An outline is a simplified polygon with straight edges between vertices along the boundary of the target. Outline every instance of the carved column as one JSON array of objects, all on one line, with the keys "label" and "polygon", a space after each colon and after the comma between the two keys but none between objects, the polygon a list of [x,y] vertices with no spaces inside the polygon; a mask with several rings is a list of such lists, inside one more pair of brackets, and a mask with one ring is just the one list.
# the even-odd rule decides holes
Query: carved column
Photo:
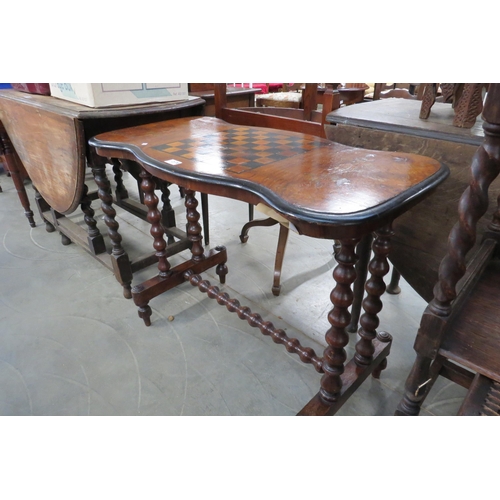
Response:
[{"label": "carved column", "polygon": [[434,104],[436,99],[437,89],[437,83],[429,83],[423,84],[424,88],[421,106],[419,117],[421,119],[426,119],[429,117],[431,109]]},{"label": "carved column", "polygon": [[324,350],[323,365],[324,375],[321,380],[320,398],[327,404],[332,404],[339,398],[342,386],[341,376],[344,371],[344,365],[346,358],[345,346],[348,344],[349,338],[346,328],[350,323],[351,315],[348,309],[353,301],[353,294],[351,286],[356,277],[355,265],[357,261],[355,249],[359,239],[340,240],[340,248],[335,257],[338,263],[332,274],[336,284],[330,296],[333,308],[328,315],[328,320],[331,326],[325,336],[328,347]]},{"label": "carved column", "polygon": [[483,106],[482,89],[483,91],[484,84],[480,84],[464,83],[460,96],[456,96],[458,102],[454,103],[454,114],[453,125],[458,127],[471,128],[475,123],[482,110]]}]

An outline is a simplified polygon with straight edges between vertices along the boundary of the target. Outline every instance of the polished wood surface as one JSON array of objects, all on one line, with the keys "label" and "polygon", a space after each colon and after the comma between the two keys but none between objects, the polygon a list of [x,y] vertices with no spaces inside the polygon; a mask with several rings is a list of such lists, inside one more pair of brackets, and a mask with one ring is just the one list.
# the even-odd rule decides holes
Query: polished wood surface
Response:
[{"label": "polished wood surface", "polygon": [[182,102],[159,103],[96,109],[52,97],[25,93],[12,90],[0,90],[0,117],[17,153],[39,193],[52,208],[62,214],[71,214],[78,206],[82,196],[87,156],[87,142],[89,138],[98,133],[117,128],[180,116],[184,113],[190,114],[198,106],[200,110],[204,103],[200,98],[192,98]]},{"label": "polished wood surface", "polygon": [[[102,156],[134,159],[149,167],[154,175],[195,189],[203,183],[203,191],[230,196],[250,202],[264,202],[293,223],[304,234],[322,237],[332,237],[333,233],[348,234],[351,224],[379,225],[384,218],[399,213],[428,189],[436,186],[446,175],[446,169],[435,161],[415,155],[388,153],[380,156],[376,152],[347,147],[304,134],[233,125],[214,118],[187,118],[101,134],[90,141]],[[226,152],[229,146],[233,151],[230,157]],[[249,155],[255,159],[248,163]],[[335,227],[336,231],[326,230]],[[256,143],[249,146],[251,140]],[[326,228],[323,232],[318,227]]]},{"label": "polished wood surface", "polygon": [[0,110],[0,119],[4,123],[16,151],[29,174],[32,181],[47,202],[53,209],[62,214],[70,214],[78,207],[83,193],[84,173],[86,168],[85,145],[82,123],[74,120],[70,117],[53,113],[40,108],[36,108],[8,99],[1,101]]}]

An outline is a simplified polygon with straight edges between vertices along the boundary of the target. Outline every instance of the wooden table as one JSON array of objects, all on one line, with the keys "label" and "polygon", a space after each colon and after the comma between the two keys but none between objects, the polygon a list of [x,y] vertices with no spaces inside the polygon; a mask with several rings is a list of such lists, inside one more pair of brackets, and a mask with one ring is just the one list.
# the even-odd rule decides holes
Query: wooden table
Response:
[{"label": "wooden table", "polygon": [[[227,87],[226,93],[227,97],[227,103],[228,107],[238,108],[243,107],[251,107],[255,106],[255,94],[260,93],[260,88],[243,88]],[[199,97],[205,101],[205,116],[215,116],[215,92],[213,88],[208,90],[190,92],[189,95],[195,97]]]},{"label": "wooden table", "polygon": [[450,104],[440,103],[435,103],[427,120],[418,118],[422,101],[405,99],[388,98],[365,103],[361,106],[354,106],[338,109],[329,114],[328,122],[334,125],[341,125],[367,128],[373,130],[396,133],[402,133],[427,139],[438,139],[461,144],[469,144],[478,147],[484,138],[481,119],[470,129],[456,127],[452,125],[454,112]]},{"label": "wooden table", "polygon": [[[217,118],[204,117],[179,119],[101,134],[89,141],[97,154],[105,158],[137,162],[141,169],[142,187],[149,212],[158,260],[158,275],[133,288],[132,296],[146,325],[150,324],[151,309],[148,303],[154,297],[187,281],[267,335],[323,374],[320,392],[300,411],[302,415],[335,413],[369,374],[379,377],[390,349],[391,337],[384,333],[377,333],[378,315],[382,307],[380,297],[386,288],[383,279],[389,268],[387,260],[392,232],[392,221],[431,193],[448,176],[448,169],[435,160],[415,155],[354,149],[306,134],[265,128],[235,125]],[[204,254],[195,191],[233,198],[253,204],[264,203],[286,218],[300,233],[313,237],[339,240],[338,264],[333,274],[335,286],[331,294],[333,308],[328,316],[331,327],[324,336],[328,345],[322,359],[310,348],[301,346],[297,339],[289,339],[285,333],[202,278],[199,273],[214,266],[223,284],[227,272],[225,247],[218,247]],[[189,239],[192,243],[190,260],[172,268],[165,253],[165,243],[156,199],[151,194],[156,178],[185,187]],[[350,323],[349,308],[353,299],[351,286],[355,279],[356,245],[366,234],[376,233],[373,245],[374,256],[369,267],[371,274],[366,286],[367,292],[355,356],[345,365],[348,336],[345,329]]]},{"label": "wooden table", "polygon": [[[122,168],[128,169],[135,176],[134,165],[114,164],[116,190],[113,198],[103,159],[92,154],[88,147],[88,140],[94,135],[111,130],[170,119],[203,114],[204,100],[194,97],[182,101],[96,109],[52,97],[25,93],[12,90],[1,90],[0,95],[0,121],[5,128],[0,141],[6,153],[6,160],[27,215],[31,214],[30,224],[34,223],[22,179],[17,182],[14,174],[18,168],[19,158],[35,188],[37,206],[49,232],[56,230],[61,233],[63,244],[78,243],[95,258],[114,271],[116,278],[123,285],[125,297],[130,298],[132,273],[157,261],[154,255],[144,256],[132,263],[122,245],[113,203],[146,220],[147,213],[144,206],[129,199],[122,181]],[[89,192],[84,180],[87,166],[91,166],[98,189],[98,195],[102,202],[106,222],[113,218],[112,228],[108,225],[108,230],[112,243],[112,249],[107,249],[97,225],[90,202],[96,197]],[[176,228],[172,210],[168,202],[168,186],[164,184],[159,185],[167,202],[164,214],[164,223],[171,233],[169,251],[174,253],[188,247],[190,243],[182,232]],[[76,224],[66,216],[71,214],[80,206],[85,216],[85,229]]]},{"label": "wooden table", "polygon": [[[442,257],[446,252],[447,237],[456,219],[458,201],[469,181],[471,159],[484,137],[481,118],[470,130],[453,126],[454,111],[449,104],[435,103],[427,120],[419,119],[421,101],[389,98],[338,109],[328,114],[325,130],[328,139],[353,147],[369,148],[384,151],[399,151],[426,155],[447,165],[450,169],[450,176],[426,202],[417,206],[396,221],[391,260],[409,283],[427,302],[433,298],[432,288],[437,280],[437,271]],[[490,213],[496,206],[496,200],[490,194]],[[487,216],[480,223],[486,225]]]}]

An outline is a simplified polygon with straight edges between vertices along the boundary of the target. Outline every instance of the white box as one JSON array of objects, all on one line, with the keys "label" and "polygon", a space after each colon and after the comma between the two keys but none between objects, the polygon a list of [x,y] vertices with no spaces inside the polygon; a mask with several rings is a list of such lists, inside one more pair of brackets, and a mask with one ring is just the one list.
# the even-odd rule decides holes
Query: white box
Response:
[{"label": "white box", "polygon": [[74,102],[87,106],[96,108],[101,107],[140,104],[144,103],[163,102],[183,100],[188,99],[188,87],[187,83],[50,83],[51,96]]}]

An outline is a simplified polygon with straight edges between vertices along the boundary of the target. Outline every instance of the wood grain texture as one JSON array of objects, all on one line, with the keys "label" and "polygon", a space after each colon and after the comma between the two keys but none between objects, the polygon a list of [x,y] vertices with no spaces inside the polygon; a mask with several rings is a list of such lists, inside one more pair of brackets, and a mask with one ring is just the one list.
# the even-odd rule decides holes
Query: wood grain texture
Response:
[{"label": "wood grain texture", "polygon": [[[253,143],[248,147],[248,127],[233,125],[214,118],[185,118],[102,134],[90,141],[102,156],[136,159],[156,176],[182,185],[203,183],[202,191],[227,196],[254,203],[256,197],[276,210],[305,234],[331,238],[333,234],[323,235],[311,228],[311,223],[330,227],[338,226],[337,230],[348,232],[349,225],[364,224],[379,226],[384,218],[397,216],[447,176],[447,169],[437,161],[411,154],[384,153],[348,147],[305,134],[252,127]],[[229,137],[233,138],[230,148],[234,154],[228,156],[229,146],[224,141]],[[249,154],[254,158],[253,166],[247,167]],[[259,156],[263,153],[276,154],[278,158],[271,156]]]},{"label": "wood grain texture", "polygon": [[478,371],[492,378],[496,378],[500,372],[500,358],[498,354],[500,350],[500,322],[498,321],[497,292],[500,281],[500,262],[492,261],[485,270],[481,278],[458,315],[454,319],[453,324],[449,326],[448,331],[443,340],[439,352],[449,359],[453,360],[474,371]]},{"label": "wood grain texture", "polygon": [[63,116],[41,109],[23,105],[17,102],[9,100],[0,100],[0,118],[17,152],[32,181],[49,205],[58,212],[64,214],[72,213],[77,207],[82,197],[85,166],[85,143],[83,137],[83,128],[79,122],[69,117]]}]

